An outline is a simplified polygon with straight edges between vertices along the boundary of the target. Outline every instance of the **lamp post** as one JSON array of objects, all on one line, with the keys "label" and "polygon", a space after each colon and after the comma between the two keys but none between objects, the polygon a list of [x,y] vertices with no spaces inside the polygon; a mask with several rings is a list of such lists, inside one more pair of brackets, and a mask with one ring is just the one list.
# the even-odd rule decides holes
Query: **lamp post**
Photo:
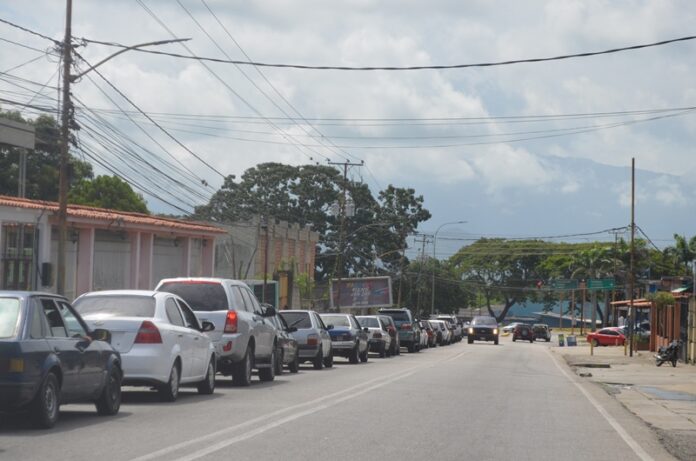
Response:
[{"label": "lamp post", "polygon": [[[464,224],[468,221],[455,221],[441,224],[436,230],[434,234],[433,243],[433,258],[435,264],[436,258],[436,248],[437,236],[439,232],[444,226],[456,224]],[[434,315],[435,295],[435,265],[433,268],[432,277],[431,300],[431,308],[430,315],[432,316]]]}]

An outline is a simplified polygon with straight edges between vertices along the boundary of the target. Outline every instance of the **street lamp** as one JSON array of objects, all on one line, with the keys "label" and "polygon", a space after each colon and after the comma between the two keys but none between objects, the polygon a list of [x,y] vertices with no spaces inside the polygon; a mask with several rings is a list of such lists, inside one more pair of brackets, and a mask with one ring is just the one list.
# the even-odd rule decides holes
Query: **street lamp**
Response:
[{"label": "street lamp", "polygon": [[[456,224],[464,224],[468,221],[455,221],[451,222],[444,223],[439,226],[434,234],[433,243],[433,258],[435,264],[436,258],[436,246],[437,236],[439,232],[444,226]],[[431,305],[431,313],[430,311],[431,318],[434,314],[435,296],[435,267],[434,265],[432,274]]]}]

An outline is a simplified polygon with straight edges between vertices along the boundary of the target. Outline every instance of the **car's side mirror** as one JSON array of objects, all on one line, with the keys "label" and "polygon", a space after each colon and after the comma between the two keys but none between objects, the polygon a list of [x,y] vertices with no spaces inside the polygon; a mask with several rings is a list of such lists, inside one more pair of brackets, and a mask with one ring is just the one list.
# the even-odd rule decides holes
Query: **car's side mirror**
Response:
[{"label": "car's side mirror", "polygon": [[105,329],[96,329],[92,331],[91,331],[90,335],[89,335],[92,340],[101,341],[108,342],[106,343],[111,343],[112,336],[111,335],[110,331]]},{"label": "car's side mirror", "polygon": [[332,324],[330,324],[326,326],[327,331],[328,330],[332,330],[334,327],[334,325]]},{"label": "car's side mirror", "polygon": [[276,314],[276,309],[273,307],[269,306],[268,308],[267,306],[262,315],[264,317],[274,317],[277,313]]},{"label": "car's side mirror", "polygon": [[297,327],[289,327],[285,330],[289,333],[292,333],[298,331]]},{"label": "car's side mirror", "polygon": [[363,331],[367,333],[369,332],[369,328],[368,327],[364,327],[363,330]]},{"label": "car's side mirror", "polygon": [[548,330],[549,332],[553,330],[554,329],[550,328]]},{"label": "car's side mirror", "polygon": [[201,325],[201,330],[202,332],[206,332],[213,331],[215,328],[214,324],[211,322],[207,321],[203,321]]}]

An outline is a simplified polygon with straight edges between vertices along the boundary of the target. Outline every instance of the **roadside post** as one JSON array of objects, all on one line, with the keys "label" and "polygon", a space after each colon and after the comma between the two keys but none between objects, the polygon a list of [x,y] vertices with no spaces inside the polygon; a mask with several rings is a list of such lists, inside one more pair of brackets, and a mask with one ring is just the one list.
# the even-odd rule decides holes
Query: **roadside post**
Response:
[{"label": "roadside post", "polygon": [[563,333],[559,333],[558,335],[559,347],[564,347],[565,345],[564,339],[564,335]]}]

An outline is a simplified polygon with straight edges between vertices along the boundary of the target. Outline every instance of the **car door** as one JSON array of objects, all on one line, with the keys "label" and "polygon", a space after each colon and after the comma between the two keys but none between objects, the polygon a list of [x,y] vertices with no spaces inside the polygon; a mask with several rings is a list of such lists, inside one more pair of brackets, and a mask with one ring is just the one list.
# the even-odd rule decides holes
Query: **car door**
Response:
[{"label": "car door", "polygon": [[[192,337],[188,334],[189,332],[182,314],[176,299],[172,296],[168,296],[164,301],[166,315],[169,322],[166,335],[170,338],[171,346],[178,345],[182,363],[181,378],[186,379],[192,376],[193,370],[194,355],[193,350],[194,346]],[[170,360],[174,358],[169,357]]]},{"label": "car door", "polygon": [[268,358],[271,355],[274,336],[275,332],[273,326],[265,319],[260,305],[251,291],[245,287],[240,287],[243,296],[246,304],[253,314],[254,328],[256,330],[257,346],[257,350],[258,354]]},{"label": "car door", "polygon": [[316,325],[318,329],[321,340],[322,347],[325,355],[327,356],[330,354],[326,352],[331,350],[331,338],[325,325],[323,321],[320,316],[313,312],[311,314],[314,319],[314,325]]},{"label": "car door", "polygon": [[192,375],[197,376],[203,376],[207,370],[209,349],[209,341],[205,335],[201,332],[201,328],[197,318],[188,305],[182,300],[176,300],[183,315],[185,325],[188,330],[189,337],[192,338]]},{"label": "car door", "polygon": [[77,339],[69,337],[68,332],[58,306],[53,299],[41,297],[36,300],[48,325],[48,329],[46,337],[50,350],[54,353],[60,362],[62,377],[61,396],[63,401],[67,401],[79,398],[81,395],[79,375],[82,364],[81,352],[77,348]]}]

